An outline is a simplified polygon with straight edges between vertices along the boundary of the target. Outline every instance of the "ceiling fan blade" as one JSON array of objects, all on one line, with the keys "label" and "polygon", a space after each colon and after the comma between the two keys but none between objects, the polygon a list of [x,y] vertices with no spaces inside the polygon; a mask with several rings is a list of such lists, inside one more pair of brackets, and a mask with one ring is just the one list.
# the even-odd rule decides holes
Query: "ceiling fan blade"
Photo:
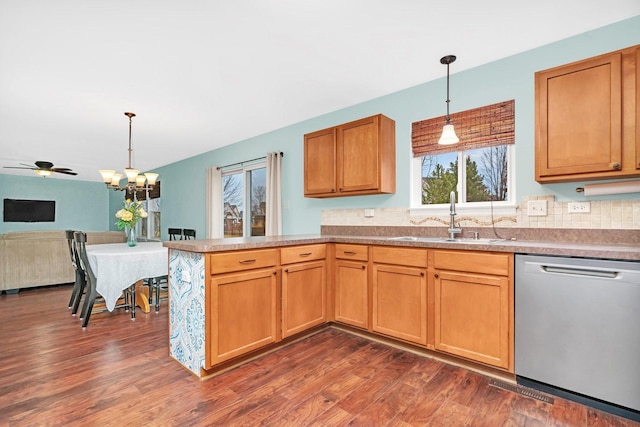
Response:
[{"label": "ceiling fan blade", "polygon": [[4,168],[22,169],[29,170],[38,170],[38,168],[30,167],[10,167],[4,166]]},{"label": "ceiling fan blade", "polygon": [[67,168],[51,168],[52,171],[70,171],[73,169]]},{"label": "ceiling fan blade", "polygon": [[51,170],[53,171],[52,172],[60,173],[70,175],[79,175],[75,172],[73,172],[69,170],[63,170],[55,168]]}]

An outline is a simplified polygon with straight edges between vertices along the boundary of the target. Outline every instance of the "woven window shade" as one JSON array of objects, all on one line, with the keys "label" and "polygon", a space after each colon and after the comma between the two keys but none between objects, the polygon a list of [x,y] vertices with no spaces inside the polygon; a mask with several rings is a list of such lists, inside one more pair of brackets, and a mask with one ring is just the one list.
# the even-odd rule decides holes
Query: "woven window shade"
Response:
[{"label": "woven window shade", "polygon": [[454,125],[455,131],[460,140],[458,144],[448,145],[439,145],[438,141],[440,137],[446,120],[444,116],[412,123],[412,148],[414,157],[481,148],[515,143],[515,100],[510,100],[453,114],[450,114],[450,122]]}]

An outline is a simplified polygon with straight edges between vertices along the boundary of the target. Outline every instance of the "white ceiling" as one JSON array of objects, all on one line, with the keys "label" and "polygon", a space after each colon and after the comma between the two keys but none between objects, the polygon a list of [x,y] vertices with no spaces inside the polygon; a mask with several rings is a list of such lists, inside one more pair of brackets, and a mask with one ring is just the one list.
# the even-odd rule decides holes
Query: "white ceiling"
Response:
[{"label": "white ceiling", "polygon": [[[508,0],[453,0],[447,1],[397,0],[0,0],[0,167],[43,160],[78,171],[78,177],[53,174],[59,178],[100,181],[99,168],[123,169],[127,163],[128,121],[125,110],[138,114],[133,120],[134,167],[146,171],[279,128],[444,76],[447,70],[438,60],[446,54],[458,55],[452,74],[640,14],[639,0],[542,0],[523,2]],[[0,173],[32,175],[32,171],[0,168]]]}]

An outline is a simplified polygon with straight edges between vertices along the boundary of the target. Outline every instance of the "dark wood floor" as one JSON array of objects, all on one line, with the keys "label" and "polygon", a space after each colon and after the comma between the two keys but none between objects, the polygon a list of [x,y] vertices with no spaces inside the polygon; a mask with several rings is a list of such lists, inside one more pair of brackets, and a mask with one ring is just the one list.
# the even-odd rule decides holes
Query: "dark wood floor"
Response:
[{"label": "dark wood floor", "polygon": [[110,426],[190,426],[209,425],[332,426],[336,425],[391,426],[425,425],[437,426],[639,426],[632,422],[558,398],[551,404],[492,386],[485,376],[374,342],[331,328],[214,378],[201,381],[168,357],[168,322],[166,301],[160,313],[138,314],[134,322],[125,311],[94,313],[87,329],[82,330],[78,319],[72,317],[66,307],[71,287],[59,286],[22,291],[17,295],[0,295],[0,426]]}]

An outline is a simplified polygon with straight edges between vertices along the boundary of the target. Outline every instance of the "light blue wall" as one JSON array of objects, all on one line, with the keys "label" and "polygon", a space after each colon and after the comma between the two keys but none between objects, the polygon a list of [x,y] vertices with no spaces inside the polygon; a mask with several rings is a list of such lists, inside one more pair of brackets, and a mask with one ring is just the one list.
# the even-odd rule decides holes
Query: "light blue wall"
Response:
[{"label": "light blue wall", "polygon": [[[199,237],[205,235],[205,180],[207,168],[239,162],[263,156],[270,151],[283,151],[283,201],[289,203],[289,209],[283,211],[283,230],[285,234],[319,233],[321,210],[378,207],[410,207],[410,167],[411,162],[410,133],[412,122],[443,115],[445,111],[445,71],[443,67],[443,78],[311,119],[156,169],[162,182],[162,238],[167,239],[167,227],[196,228]],[[640,15],[622,22],[462,72],[456,72],[456,64],[464,64],[464,57],[459,57],[451,69],[451,112],[461,111],[510,99],[516,101],[516,201],[525,196],[552,194],[560,201],[579,200],[574,188],[580,183],[539,185],[534,179],[534,72],[640,43]],[[397,189],[396,194],[325,199],[303,198],[303,134],[379,113],[385,114],[396,121],[397,173]],[[14,230],[80,228],[87,230],[116,229],[113,218],[123,201],[123,192],[108,192],[102,183],[84,182],[72,180],[0,175],[0,196],[12,198],[37,198],[57,201],[57,221],[53,223],[0,223],[0,232]],[[640,198],[636,193],[602,198]],[[175,141],[176,150],[190,141]]]},{"label": "light blue wall", "polygon": [[[39,222],[35,223],[15,222],[0,222],[0,234],[11,231],[54,230],[77,229],[88,231],[103,231],[109,229],[108,220],[109,200],[105,186],[101,183],[62,179],[43,178],[35,176],[29,177],[0,174],[0,199],[10,198],[17,199],[54,200],[56,204],[56,211],[55,222]],[[1,211],[4,205],[0,205]]]},{"label": "light blue wall", "polygon": [[[163,234],[167,227],[181,227],[196,228],[199,237],[205,234],[205,177],[207,167],[219,166],[259,157],[270,151],[283,151],[283,202],[288,202],[289,209],[283,211],[283,234],[319,233],[321,210],[328,209],[379,207],[409,207],[411,149],[410,138],[411,122],[442,115],[445,110],[445,77],[357,105],[333,112],[157,169],[162,181],[162,208]],[[516,112],[516,160],[515,164],[516,188],[516,201],[525,196],[554,194],[559,201],[578,200],[575,190],[577,183],[539,185],[534,179],[534,72],[640,43],[640,15],[622,22],[456,74],[456,64],[462,64],[465,58],[460,56],[451,69],[451,111],[460,111],[515,98]],[[397,190],[396,194],[325,199],[303,198],[303,134],[379,113],[386,115],[396,121],[397,172]],[[640,196],[627,194],[608,198],[640,198]]]}]

